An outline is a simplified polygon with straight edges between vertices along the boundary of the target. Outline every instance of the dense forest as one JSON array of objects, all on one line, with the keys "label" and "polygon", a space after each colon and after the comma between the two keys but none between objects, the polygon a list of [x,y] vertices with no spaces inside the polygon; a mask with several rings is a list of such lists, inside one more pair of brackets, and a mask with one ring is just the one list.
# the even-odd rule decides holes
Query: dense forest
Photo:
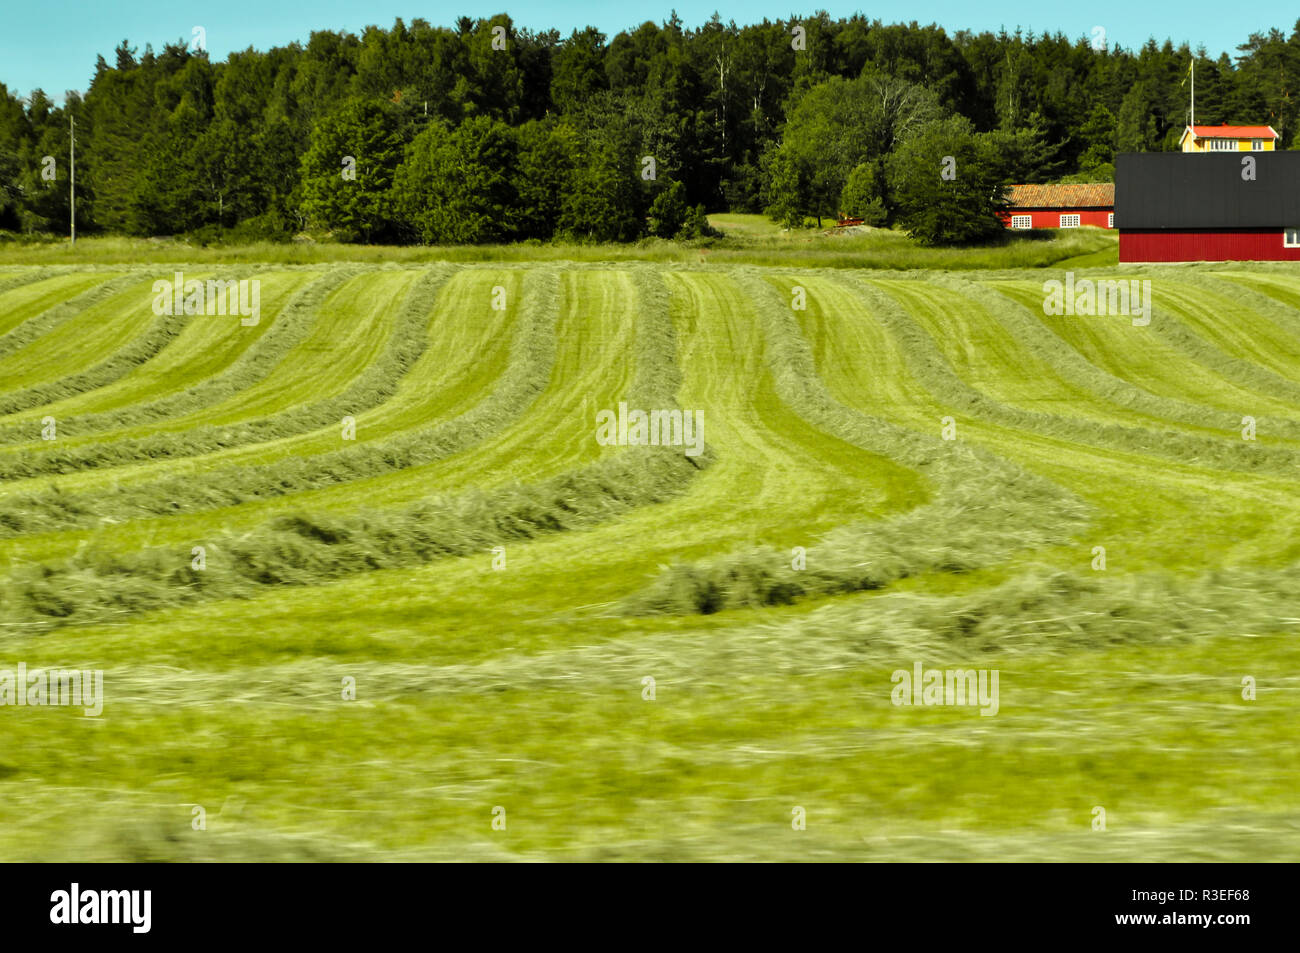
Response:
[{"label": "dense forest", "polygon": [[[475,243],[527,240],[629,241],[648,235],[691,238],[708,232],[705,211],[764,211],[791,225],[845,211],[875,224],[898,223],[938,240],[972,239],[989,228],[998,182],[1106,181],[1116,152],[1173,149],[1188,117],[1187,66],[1196,58],[1197,122],[1271,123],[1286,147],[1295,143],[1298,107],[1290,86],[1300,74],[1300,28],[1250,35],[1231,59],[1150,41],[1136,51],[1105,45],[1104,38],[958,32],[823,14],[741,27],[717,19],[690,30],[675,17],[608,37],[591,27],[571,34],[517,30],[505,14],[439,28],[421,20],[353,33],[315,31],[305,45],[235,53],[219,64],[183,41],[141,51],[122,41],[111,63],[99,56],[89,90],[58,107],[40,89],[23,98],[0,84],[0,230],[59,233],[68,227],[69,118],[77,123],[77,228],[129,234],[281,239],[305,232],[358,242]],[[959,172],[946,183],[936,172],[946,156]]]}]

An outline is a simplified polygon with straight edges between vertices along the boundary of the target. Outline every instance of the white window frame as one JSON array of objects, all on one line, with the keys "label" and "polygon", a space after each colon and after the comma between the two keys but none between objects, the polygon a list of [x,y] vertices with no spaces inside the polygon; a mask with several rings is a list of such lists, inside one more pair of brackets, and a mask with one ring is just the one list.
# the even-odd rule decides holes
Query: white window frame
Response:
[{"label": "white window frame", "polygon": [[1011,217],[1011,227],[1014,229],[1032,229],[1032,215],[1013,215]]},{"label": "white window frame", "polygon": [[1207,139],[1207,151],[1237,151],[1237,141],[1232,139],[1219,137],[1215,137]]},{"label": "white window frame", "polygon": [[1059,217],[1059,228],[1074,228],[1081,227],[1081,217],[1079,213],[1071,213],[1069,214],[1061,214]]},{"label": "white window frame", "polygon": [[1283,243],[1285,248],[1300,248],[1300,228],[1284,228],[1283,235]]},{"label": "white window frame", "polygon": [[1114,228],[1114,212],[1110,212],[1108,215],[1107,228]]},{"label": "white window frame", "polygon": [[1252,139],[1251,151],[1264,151],[1264,140],[1260,139]]}]

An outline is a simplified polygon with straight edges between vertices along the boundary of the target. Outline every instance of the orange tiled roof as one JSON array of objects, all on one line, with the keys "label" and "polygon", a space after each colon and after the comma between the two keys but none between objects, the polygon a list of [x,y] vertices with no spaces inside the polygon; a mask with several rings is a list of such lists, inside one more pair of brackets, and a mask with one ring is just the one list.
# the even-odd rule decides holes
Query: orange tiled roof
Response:
[{"label": "orange tiled roof", "polygon": [[1023,185],[1008,185],[1007,196],[1010,207],[1015,208],[1114,208],[1114,183],[1096,183],[1092,184]]},{"label": "orange tiled roof", "polygon": [[1216,126],[1198,125],[1190,127],[1195,135],[1200,138],[1252,138],[1275,139],[1279,136],[1269,125],[1229,125],[1225,124]]}]

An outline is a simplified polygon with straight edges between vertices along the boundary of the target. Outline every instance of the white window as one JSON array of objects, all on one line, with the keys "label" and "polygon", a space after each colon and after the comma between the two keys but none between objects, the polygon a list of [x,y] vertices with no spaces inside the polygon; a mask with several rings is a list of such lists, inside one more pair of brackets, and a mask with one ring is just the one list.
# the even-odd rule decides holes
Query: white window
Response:
[{"label": "white window", "polygon": [[1234,151],[1238,148],[1236,140],[1224,138],[1211,138],[1207,140],[1207,151]]},{"label": "white window", "polygon": [[1114,213],[1112,212],[1108,214],[1107,228],[1114,228]]},{"label": "white window", "polygon": [[1059,221],[1059,227],[1066,228],[1080,227],[1081,220],[1079,214],[1061,214]]},{"label": "white window", "polygon": [[1264,147],[1264,141],[1261,139],[1253,139],[1252,142],[1252,151],[1263,151]]},{"label": "white window", "polygon": [[1300,228],[1288,228],[1284,230],[1284,247],[1291,248],[1300,248]]},{"label": "white window", "polygon": [[1011,215],[1011,227],[1014,229],[1028,229],[1032,228],[1032,215]]}]

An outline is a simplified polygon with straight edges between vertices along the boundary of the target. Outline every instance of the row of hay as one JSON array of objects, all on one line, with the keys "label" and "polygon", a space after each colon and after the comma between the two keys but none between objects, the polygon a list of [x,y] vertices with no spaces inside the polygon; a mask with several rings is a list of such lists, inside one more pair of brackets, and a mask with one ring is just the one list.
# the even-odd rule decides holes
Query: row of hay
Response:
[{"label": "row of hay", "polygon": [[[644,505],[665,501],[682,493],[694,475],[711,461],[710,451],[694,459],[671,447],[632,447],[613,453],[592,464],[530,486],[517,485],[436,498],[403,509],[336,516],[302,513],[277,518],[249,534],[226,533],[196,542],[206,548],[206,568],[194,569],[189,549],[160,547],[119,555],[84,552],[64,562],[18,566],[0,580],[0,611],[16,625],[46,627],[96,620],[208,598],[247,597],[272,586],[321,584],[357,572],[413,566],[433,559],[481,553],[496,545],[595,526]],[[675,338],[661,279],[643,271],[637,275],[636,373],[628,399],[645,406],[674,407],[681,374],[675,365]],[[524,297],[532,311],[525,346],[544,349],[531,364],[545,367],[554,355],[554,307],[558,279],[552,271],[529,275],[534,285]],[[522,397],[537,379],[517,371],[530,362],[512,361],[512,400],[500,399],[500,412],[521,412],[532,397]],[[541,326],[550,328],[550,344],[544,347],[534,331]],[[540,322],[542,313],[553,315],[550,322]]]},{"label": "row of hay", "polygon": [[[290,456],[268,464],[219,468],[72,493],[54,487],[12,495],[0,509],[0,537],[89,526],[106,518],[119,522],[134,518],[177,514],[233,506],[250,501],[279,498],[299,492],[350,482],[437,461],[489,437],[518,417],[545,387],[554,359],[558,278],[553,272],[530,272],[523,299],[520,334],[512,347],[510,363],[496,390],[478,405],[453,420],[366,443],[343,444],[343,449],[307,457]],[[422,298],[414,313],[423,313],[428,303]],[[442,280],[431,276],[430,285]]]},{"label": "row of hay", "polygon": [[355,415],[390,400],[410,368],[420,359],[428,343],[429,320],[440,289],[452,272],[446,268],[426,271],[407,294],[384,352],[359,375],[342,394],[323,400],[294,405],[280,413],[241,422],[195,427],[183,433],[161,433],[144,437],[72,447],[54,445],[51,449],[25,453],[20,457],[0,458],[0,480],[15,480],[50,474],[108,468],[146,461],[173,459],[200,455],[257,442],[279,439],[308,431],[336,426],[345,414]]},{"label": "row of hay", "polygon": [[[936,275],[932,280],[955,290],[972,301],[979,302],[1013,335],[1026,344],[1035,354],[1051,364],[1062,379],[1121,407],[1197,429],[1207,428],[1239,433],[1242,414],[1219,410],[1176,398],[1160,396],[1113,375],[1093,364],[1045,325],[1039,316],[1009,294],[996,292],[975,282],[948,275]],[[1135,335],[1149,332],[1151,327],[1133,328]],[[1135,336],[1135,343],[1140,346],[1141,339]]]},{"label": "row of hay", "polygon": [[[96,413],[70,415],[59,420],[59,432],[68,437],[98,433],[112,429],[134,427],[186,414],[228,399],[269,376],[274,369],[308,334],[313,319],[324,300],[347,281],[365,270],[362,266],[340,266],[322,274],[297,292],[261,336],[222,372],[183,392],[174,392],[148,402]],[[34,436],[29,422],[0,424],[0,446],[31,442]],[[77,313],[90,302],[79,304],[84,295],[66,303],[71,315]],[[136,276],[120,279],[119,288],[140,279]],[[102,285],[86,294],[101,292],[108,285]]]},{"label": "row of hay", "polygon": [[99,284],[30,318],[0,337],[0,357],[5,357],[27,346],[62,323],[76,317],[88,308],[107,300],[139,282],[141,277],[134,275],[126,275]]},{"label": "row of hay", "polygon": [[[0,395],[0,415],[12,414],[110,385],[158,354],[180,334],[190,319],[183,315],[159,315],[148,330],[94,366],[73,374]],[[224,280],[238,277],[232,272],[213,274],[214,280]],[[13,478],[0,468],[0,479]],[[39,424],[32,429],[39,430]]]},{"label": "row of hay", "polygon": [[19,269],[7,268],[0,271],[0,294],[31,284],[49,277],[52,269],[31,267],[24,267]]},{"label": "row of hay", "polygon": [[[885,593],[875,599],[831,602],[786,621],[775,617],[769,625],[774,636],[797,631],[804,662],[819,650],[836,651],[845,659],[915,658],[975,660],[981,652],[1012,653],[1104,648],[1116,644],[1184,642],[1228,635],[1247,639],[1296,631],[1300,625],[1295,594],[1300,588],[1300,564],[1273,570],[1235,569],[1214,571],[1195,578],[1177,578],[1164,573],[1075,573],[1044,565],[1032,565],[1000,584],[955,594],[939,595],[916,592]],[[1229,694],[1239,687],[1239,675],[1228,674],[1224,685]]]},{"label": "row of hay", "polygon": [[[1228,276],[1200,270],[1182,277],[1191,285],[1204,287],[1230,299],[1238,301],[1251,311],[1274,321],[1300,338],[1300,327],[1300,284],[1293,285],[1289,291],[1278,291],[1281,295],[1290,297],[1296,304],[1288,305],[1282,299],[1261,291],[1242,280]],[[1251,271],[1250,276],[1264,283],[1271,283],[1266,276],[1268,272]],[[1275,277],[1281,278],[1292,277],[1274,272]]]},{"label": "row of hay", "polygon": [[[946,407],[980,420],[1053,438],[1068,439],[1081,445],[1158,456],[1182,463],[1230,470],[1292,476],[1300,469],[1300,449],[1265,445],[1241,440],[1240,418],[1235,418],[1231,432],[1222,437],[1101,422],[1029,410],[1006,405],[971,387],[956,373],[926,332],[893,297],[869,285],[854,281],[852,289],[903,348],[914,376]],[[1300,439],[1300,426],[1291,425],[1296,439]],[[1291,422],[1269,420],[1270,427]]]},{"label": "row of hay", "polygon": [[736,607],[781,604],[805,597],[879,588],[904,577],[927,571],[963,572],[1000,561],[1014,552],[1061,543],[1083,526],[1089,512],[1082,502],[1060,487],[986,451],[912,431],[845,407],[833,398],[818,375],[812,354],[785,299],[751,270],[737,278],[755,306],[768,346],[769,362],[780,398],[807,422],[847,442],[896,461],[926,476],[937,491],[936,500],[888,520],[837,528],[807,550],[805,569],[793,568],[790,554],[774,549],[754,549],[665,569],[646,589],[627,598],[622,609],[632,614],[673,612],[710,613]]},{"label": "row of hay", "polygon": [[[1228,353],[1193,330],[1180,315],[1189,315],[1194,305],[1185,302],[1174,306],[1163,305],[1155,314],[1150,327],[1169,344],[1186,355],[1191,361],[1209,369],[1224,379],[1244,389],[1295,402],[1300,410],[1300,384],[1265,366]],[[1287,437],[1300,440],[1300,424],[1293,420],[1271,420],[1271,428],[1285,426]],[[1237,315],[1216,314],[1216,320],[1237,320]],[[1194,289],[1188,289],[1187,296],[1195,295]]]}]

